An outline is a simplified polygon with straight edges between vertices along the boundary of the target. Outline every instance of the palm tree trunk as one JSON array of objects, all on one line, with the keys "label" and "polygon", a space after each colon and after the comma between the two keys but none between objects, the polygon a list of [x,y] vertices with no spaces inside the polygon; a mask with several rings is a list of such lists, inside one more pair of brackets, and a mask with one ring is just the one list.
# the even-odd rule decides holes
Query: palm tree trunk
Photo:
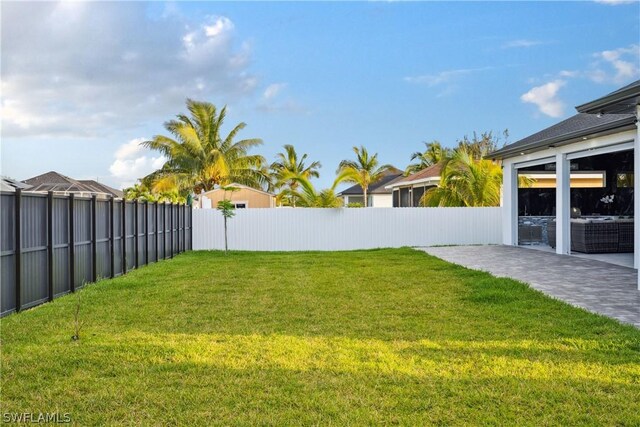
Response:
[{"label": "palm tree trunk", "polygon": [[227,231],[227,218],[225,215],[224,220],[224,229],[225,247],[225,256],[228,252],[228,248]]},{"label": "palm tree trunk", "polygon": [[367,199],[368,197],[367,191],[367,187],[363,187],[364,199],[364,206],[365,208],[368,207]]}]

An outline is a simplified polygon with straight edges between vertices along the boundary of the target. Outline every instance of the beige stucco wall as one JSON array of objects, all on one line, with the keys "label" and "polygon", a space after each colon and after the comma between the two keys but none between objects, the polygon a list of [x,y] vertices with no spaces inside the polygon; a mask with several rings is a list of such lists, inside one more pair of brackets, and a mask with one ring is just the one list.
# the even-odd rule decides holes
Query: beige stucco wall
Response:
[{"label": "beige stucco wall", "polygon": [[[248,188],[241,188],[237,191],[231,192],[227,192],[227,198],[236,203],[241,202],[247,203],[247,208],[270,208],[275,207],[275,197],[266,193]],[[216,207],[218,202],[224,199],[225,193],[223,190],[214,190],[203,195],[212,201],[212,207]]]}]

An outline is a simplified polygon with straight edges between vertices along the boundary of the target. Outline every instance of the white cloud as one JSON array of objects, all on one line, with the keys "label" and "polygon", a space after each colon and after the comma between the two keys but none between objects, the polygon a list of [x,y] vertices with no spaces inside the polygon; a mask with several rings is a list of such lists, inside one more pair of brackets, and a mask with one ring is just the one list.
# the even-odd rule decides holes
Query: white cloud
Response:
[{"label": "white cloud", "polygon": [[299,113],[308,113],[309,111],[290,96],[282,96],[288,85],[285,83],[275,83],[267,86],[263,92],[257,108],[260,111],[268,113],[280,112]]},{"label": "white cloud", "polygon": [[286,83],[275,83],[270,85],[264,90],[263,95],[263,99],[267,101],[272,99],[278,96],[279,93],[287,86]]},{"label": "white cloud", "polygon": [[508,42],[504,44],[503,45],[502,47],[506,49],[511,48],[526,48],[535,46],[543,44],[543,42],[535,40],[521,39],[517,39],[519,40],[513,40]]},{"label": "white cloud", "polygon": [[567,78],[571,78],[576,77],[580,75],[580,73],[579,71],[571,70],[563,70],[559,72],[559,76],[562,77]]},{"label": "white cloud", "polygon": [[458,69],[445,71],[435,74],[412,76],[405,77],[404,80],[409,83],[418,84],[423,84],[431,87],[447,83],[450,83],[462,76],[481,71],[492,69],[494,67],[481,67],[483,68],[463,69]]},{"label": "white cloud", "polygon": [[127,129],[133,129],[150,120],[163,120],[183,108],[185,98],[209,99],[216,95],[230,102],[253,94],[259,82],[248,70],[252,50],[249,43],[237,40],[233,22],[225,16],[204,17],[201,22],[190,22],[175,13],[157,18],[149,18],[145,3],[75,2],[41,3],[12,2],[3,4],[1,21],[2,31],[2,119],[3,137],[31,136],[76,138],[109,136]]},{"label": "white cloud", "polygon": [[136,138],[124,144],[120,145],[115,154],[115,159],[109,168],[111,174],[111,178],[118,183],[119,188],[126,188],[135,184],[137,180],[162,167],[167,160],[163,156],[151,151],[140,144],[147,138]]},{"label": "white cloud", "polygon": [[522,102],[531,103],[537,106],[540,112],[551,117],[561,117],[564,113],[564,104],[558,97],[558,91],[567,83],[562,80],[555,80],[533,88],[521,96]]},{"label": "white cloud", "polygon": [[230,31],[234,29],[234,25],[231,20],[223,16],[221,17],[214,17],[212,25],[206,25],[204,26],[206,37],[216,37],[226,32]]},{"label": "white cloud", "polygon": [[592,69],[587,73],[592,80],[599,83],[615,83],[617,84],[624,83],[640,76],[640,71],[638,64],[640,61],[640,45],[632,45],[628,47],[604,51],[593,54],[596,60],[591,66]]}]

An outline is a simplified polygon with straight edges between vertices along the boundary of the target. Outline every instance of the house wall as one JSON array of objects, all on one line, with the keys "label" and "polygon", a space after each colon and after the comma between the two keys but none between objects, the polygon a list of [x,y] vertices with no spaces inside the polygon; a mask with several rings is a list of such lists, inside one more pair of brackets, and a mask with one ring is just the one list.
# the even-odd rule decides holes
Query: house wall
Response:
[{"label": "house wall", "polygon": [[[248,204],[247,208],[251,209],[256,208],[270,208],[275,207],[275,197],[265,193],[246,188],[241,188],[237,191],[226,193],[227,198],[234,202],[247,202]],[[213,207],[217,206],[217,203],[225,198],[225,192],[220,189],[205,193],[204,196],[211,200]]]},{"label": "house wall", "polygon": [[370,196],[370,206],[378,208],[382,208],[393,207],[393,200],[391,194],[375,194]]},{"label": "house wall", "polygon": [[[517,170],[519,166],[538,162],[542,163],[555,162],[558,185],[556,192],[556,204],[557,242],[556,249],[558,253],[568,253],[570,245],[569,228],[569,186],[570,174],[568,157],[576,153],[594,149],[594,156],[599,149],[612,149],[618,146],[633,144],[637,145],[636,137],[637,131],[630,130],[609,135],[589,139],[557,147],[551,147],[547,149],[503,160],[503,174],[502,215],[504,219],[503,226],[503,244],[512,245],[517,245],[517,212],[518,197],[517,178]],[[638,251],[636,251],[636,263],[638,258]],[[638,177],[637,171],[635,177],[636,181]],[[636,170],[639,165],[635,164]]]},{"label": "house wall", "polygon": [[[498,244],[501,240],[501,209],[497,207],[487,208],[433,208],[323,209],[319,208],[238,210],[233,218],[228,221],[228,231],[229,247],[234,250],[274,251],[323,250],[348,250],[387,247],[480,244]],[[222,215],[217,210],[193,210],[194,231],[193,235],[194,249],[224,249],[224,228]]]}]

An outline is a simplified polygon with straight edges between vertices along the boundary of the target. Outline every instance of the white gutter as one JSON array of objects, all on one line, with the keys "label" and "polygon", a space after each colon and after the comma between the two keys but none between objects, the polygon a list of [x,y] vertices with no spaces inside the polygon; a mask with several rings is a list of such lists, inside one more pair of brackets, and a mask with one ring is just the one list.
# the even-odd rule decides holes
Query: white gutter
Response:
[{"label": "white gutter", "polygon": [[385,189],[393,189],[399,187],[403,187],[412,186],[416,184],[431,184],[438,185],[440,178],[438,175],[437,177],[431,177],[408,181],[402,181],[391,185],[385,186]]}]

